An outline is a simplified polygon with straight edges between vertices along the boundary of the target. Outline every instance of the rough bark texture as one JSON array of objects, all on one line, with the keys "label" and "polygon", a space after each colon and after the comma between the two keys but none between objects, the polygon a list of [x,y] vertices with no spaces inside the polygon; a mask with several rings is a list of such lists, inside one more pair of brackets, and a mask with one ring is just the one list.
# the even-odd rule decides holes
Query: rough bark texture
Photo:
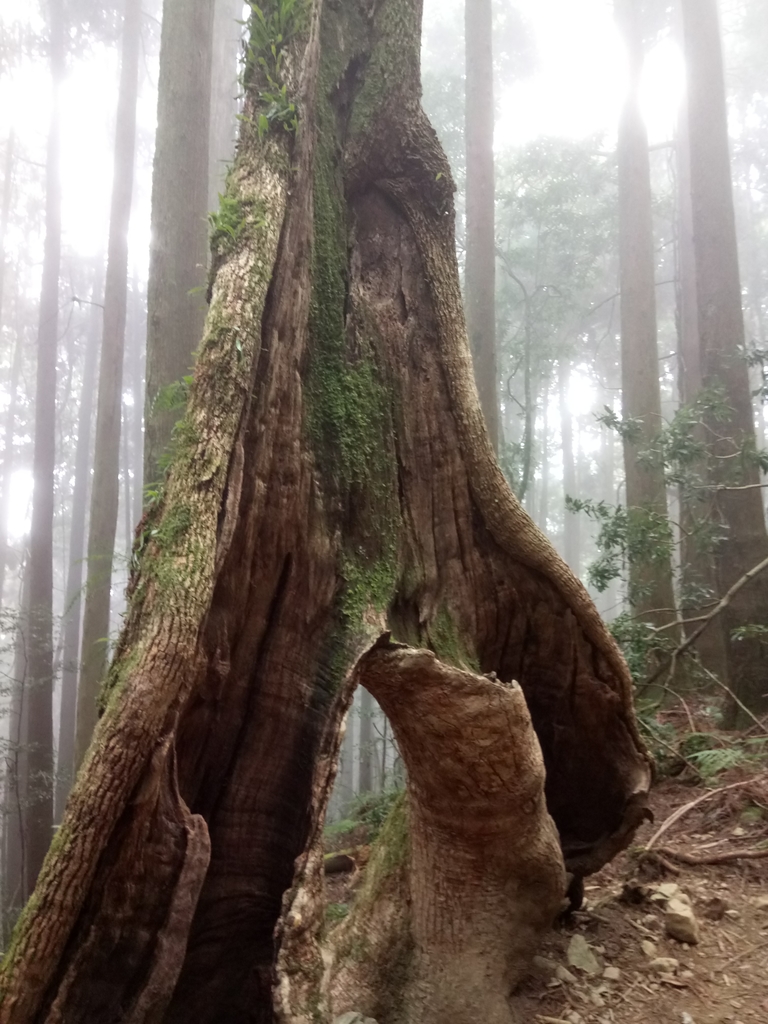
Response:
[{"label": "rough bark texture", "polygon": [[479,396],[489,435],[494,446],[498,449],[499,429],[495,297],[495,174],[493,149],[495,109],[494,102],[492,0],[465,0],[466,75],[465,124],[466,148],[466,233],[465,288],[467,326]]},{"label": "rough bark texture", "polygon": [[[716,0],[683,0],[684,39],[688,73],[690,174],[702,379],[704,387],[722,389],[731,414],[727,421],[715,420],[709,424],[712,434],[722,439],[712,446],[717,466],[712,478],[715,485],[757,485],[760,481],[757,464],[748,457],[755,447],[754,419],[747,366],[743,353],[744,329],[730,162],[722,50]],[[715,552],[718,582],[721,594],[768,555],[768,543],[760,489],[754,486],[750,489],[718,491],[717,504],[725,536]],[[728,679],[741,701],[755,712],[768,710],[768,647],[756,639],[727,642]],[[739,592],[722,616],[727,638],[735,627],[764,622],[768,602],[768,576],[762,574]],[[739,709],[731,707],[731,721],[735,722]]]},{"label": "rough bark texture", "polygon": [[53,88],[53,101],[47,142],[45,238],[38,333],[35,397],[35,433],[33,463],[33,500],[30,532],[28,646],[27,652],[28,740],[29,789],[24,810],[28,887],[24,893],[26,898],[34,884],[51,840],[53,820],[53,732],[52,711],[53,681],[53,621],[52,617],[56,367],[58,330],[59,277],[61,246],[61,210],[59,93],[64,74],[65,24],[61,0],[51,0],[49,7],[50,30],[49,55]]},{"label": "rough bark texture", "polygon": [[158,119],[153,175],[150,260],[148,298],[146,390],[144,454],[144,485],[155,484],[163,477],[161,461],[168,448],[179,413],[157,399],[162,390],[190,373],[194,351],[200,339],[205,318],[204,292],[208,259],[209,125],[211,96],[211,55],[214,3],[210,0],[164,0],[158,92]]},{"label": "rough bark texture", "polygon": [[[515,683],[505,684],[442,664],[432,652],[393,645],[386,638],[358,663],[358,681],[373,691],[391,721],[408,770],[408,836],[388,839],[389,870],[379,861],[353,914],[333,937],[332,1014],[357,1008],[381,1021],[408,1021],[414,1024],[474,1024],[479,1018],[491,1024],[508,1024],[511,1018],[509,999],[542,932],[551,926],[565,892],[565,876],[556,829],[545,807],[543,759],[521,688]],[[393,868],[406,871],[398,906],[392,908],[390,888],[385,897],[376,889],[391,885]],[[379,946],[375,959],[362,952],[368,942]]]},{"label": "rough bark texture", "polygon": [[[129,614],[103,698],[105,708],[32,902],[23,915],[3,969],[2,1023],[111,1020],[245,1024],[326,1019],[321,949],[322,819],[334,775],[343,718],[361,673],[360,659],[389,628],[440,676],[428,648],[445,664],[474,669],[445,677],[494,700],[500,687],[477,671],[520,682],[547,769],[546,797],[569,869],[582,875],[596,869],[628,842],[643,813],[650,769],[634,723],[628,670],[586,593],[518,505],[496,463],[473,383],[455,256],[452,187],[448,166],[419,104],[420,6],[407,0],[317,2],[292,27],[280,73],[299,114],[296,133],[277,122],[259,132],[265,84],[255,61],[246,72],[246,118],[227,193],[243,217],[235,236],[215,237],[212,301],[188,407],[162,500],[140,524]],[[481,992],[482,1006],[501,1014],[498,986],[516,952],[479,944],[475,963],[487,956],[494,983]],[[455,953],[441,942],[412,959],[412,979],[429,981],[429,956],[448,966]],[[537,793],[541,777],[529,734],[508,756],[532,767],[532,790]],[[544,841],[535,871],[559,876],[559,855]],[[489,822],[500,829],[504,811],[489,809]],[[524,827],[514,813],[507,821],[511,836]]]},{"label": "rough bark texture", "polygon": [[111,203],[94,454],[94,466],[88,536],[87,573],[76,718],[75,763],[80,764],[88,747],[97,718],[97,700],[108,662],[107,637],[109,633],[112,571],[119,503],[120,442],[122,418],[122,388],[127,300],[128,236],[133,191],[141,17],[141,0],[125,0],[122,40],[121,73],[117,107],[113,185]]},{"label": "rough bark texture", "polygon": [[[619,126],[617,154],[618,159],[621,328],[622,418],[635,420],[638,434],[623,438],[627,509],[637,532],[668,523],[664,470],[661,460],[638,459],[638,453],[653,450],[653,444],[662,427],[655,287],[655,266],[650,169],[647,134],[640,106],[640,89],[644,57],[640,14],[635,0],[615,0],[616,21],[629,54],[629,86]],[[632,558],[629,569],[629,598],[633,610],[653,626],[666,626],[674,617],[675,601],[672,570],[670,532],[668,546],[647,543],[644,555]]]}]

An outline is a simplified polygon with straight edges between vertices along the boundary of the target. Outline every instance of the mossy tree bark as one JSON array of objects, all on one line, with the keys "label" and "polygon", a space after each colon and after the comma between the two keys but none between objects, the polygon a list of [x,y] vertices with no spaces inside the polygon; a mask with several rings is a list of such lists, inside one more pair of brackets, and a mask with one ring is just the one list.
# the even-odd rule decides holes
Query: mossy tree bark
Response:
[{"label": "mossy tree bark", "polygon": [[[456,267],[451,173],[419,103],[420,4],[409,0],[317,0],[292,22],[269,21],[287,42],[278,72],[299,121],[294,132],[287,109],[281,121],[264,94],[271,91],[254,59],[246,70],[246,112],[227,208],[239,211],[236,230],[215,235],[211,306],[185,419],[176,432],[175,460],[160,503],[147,514],[138,534],[129,614],[103,696],[104,711],[32,901],[22,916],[3,970],[1,1021],[294,1022],[326,1019],[330,982],[325,985],[320,940],[321,824],[336,765],[342,721],[358,681],[389,707],[402,738],[412,743],[419,716],[406,714],[409,701],[433,703],[422,760],[410,756],[411,854],[402,863],[413,885],[422,887],[440,846],[421,843],[425,792],[444,827],[452,778],[438,778],[442,739],[432,697],[419,680],[449,694],[453,743],[476,783],[452,795],[466,834],[456,834],[452,846],[471,868],[468,885],[513,909],[531,935],[548,919],[562,891],[562,858],[573,873],[586,874],[603,863],[628,840],[642,815],[650,768],[632,714],[630,680],[621,656],[580,584],[520,508],[498,468],[475,392]],[[403,998],[382,1022],[411,1019],[456,958],[447,937],[451,913],[432,927],[427,896],[413,902],[424,914],[405,935],[405,953],[388,975]],[[506,988],[530,950],[519,951],[507,932],[490,942],[490,918],[461,925],[490,981],[474,990],[492,1020],[506,1020]],[[520,893],[527,877],[537,878],[546,896],[534,911]],[[486,828],[494,851],[489,867],[476,857],[478,834]],[[501,783],[494,794],[497,762],[503,779],[518,765],[514,793]],[[455,911],[463,914],[470,892],[455,891]],[[519,848],[513,836],[529,831],[533,841]],[[545,809],[539,755],[547,766]],[[461,722],[477,722],[461,743]],[[286,7],[267,6],[268,21]],[[441,1004],[446,1020],[453,1012],[450,1000]]]}]

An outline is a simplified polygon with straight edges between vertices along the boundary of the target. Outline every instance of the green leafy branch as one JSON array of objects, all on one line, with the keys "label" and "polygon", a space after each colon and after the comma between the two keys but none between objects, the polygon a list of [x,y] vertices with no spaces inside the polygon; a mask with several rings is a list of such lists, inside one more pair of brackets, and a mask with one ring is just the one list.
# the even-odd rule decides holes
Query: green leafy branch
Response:
[{"label": "green leafy branch", "polygon": [[247,21],[249,40],[245,47],[243,82],[246,88],[250,87],[258,77],[261,81],[258,96],[260,109],[256,121],[259,138],[263,137],[273,125],[281,125],[286,131],[295,132],[298,125],[298,115],[295,103],[289,95],[284,75],[290,42],[307,27],[309,11],[309,0],[269,0],[261,6],[249,0],[250,15]]}]

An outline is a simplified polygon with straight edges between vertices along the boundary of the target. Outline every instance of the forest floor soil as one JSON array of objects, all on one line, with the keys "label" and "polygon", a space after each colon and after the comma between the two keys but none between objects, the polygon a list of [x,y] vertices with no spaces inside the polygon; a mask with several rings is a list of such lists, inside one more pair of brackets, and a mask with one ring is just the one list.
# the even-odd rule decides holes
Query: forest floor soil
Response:
[{"label": "forest floor soil", "polygon": [[[724,774],[708,789],[668,778],[655,787],[650,798],[655,821],[642,827],[632,848],[585,882],[585,899],[581,910],[561,920],[547,938],[528,977],[513,999],[520,1024],[759,1024],[768,1024],[768,855],[714,864],[683,864],[672,855],[641,859],[638,854],[674,812],[709,794],[688,810],[663,833],[655,847],[704,859],[746,851],[768,850],[768,771],[750,774],[742,769]],[[698,944],[678,942],[665,932],[665,914],[670,898],[689,902],[701,930]],[[326,879],[329,919],[343,914],[354,893],[362,871],[330,876]],[[348,835],[346,845],[340,836],[329,847],[354,846]],[[365,836],[353,836],[358,844]]]}]

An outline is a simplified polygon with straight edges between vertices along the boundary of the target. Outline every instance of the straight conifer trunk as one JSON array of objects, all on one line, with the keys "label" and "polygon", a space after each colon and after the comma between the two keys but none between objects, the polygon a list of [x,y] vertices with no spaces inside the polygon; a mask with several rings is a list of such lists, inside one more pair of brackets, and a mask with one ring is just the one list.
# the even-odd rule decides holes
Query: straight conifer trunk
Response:
[{"label": "straight conifer trunk", "polygon": [[[690,175],[690,152],[688,118],[688,99],[686,93],[681,104],[678,119],[676,146],[678,236],[677,309],[679,348],[679,389],[681,401],[691,405],[702,391],[702,373],[696,280],[696,265]],[[684,619],[698,619],[718,596],[718,583],[712,547],[706,538],[714,517],[711,501],[703,491],[688,496],[681,487],[680,501],[681,517],[681,574],[683,590],[682,613]],[[717,616],[695,644],[702,663],[725,684],[729,685],[726,639],[722,617]],[[705,425],[701,424],[693,429],[696,440],[706,446],[707,441]],[[695,469],[702,480],[706,482],[708,470],[704,459]],[[703,601],[687,596],[703,592],[709,596]],[[680,20],[678,41],[683,45],[682,24]],[[698,627],[695,622],[686,629],[690,633]],[[676,12],[681,19],[679,4]]]},{"label": "straight conifer trunk", "polygon": [[74,777],[75,731],[80,649],[86,525],[90,479],[92,426],[96,371],[103,326],[102,287],[103,275],[99,271],[91,296],[92,303],[84,358],[75,455],[74,482],[70,520],[69,554],[63,622],[62,683],[55,797],[55,820],[60,821],[66,799]]},{"label": "straight conifer trunk", "polygon": [[[166,486],[139,529],[129,611],[103,698],[104,710],[32,903],[22,917],[0,981],[2,1024],[113,1021],[189,1024],[328,1021],[347,995],[364,1011],[368,992],[398,994],[376,1011],[380,1024],[482,1020],[511,1024],[509,992],[562,901],[565,863],[576,876],[596,870],[629,842],[645,811],[650,767],[635,725],[627,667],[585,591],[515,501],[495,460],[473,381],[454,247],[453,187],[447,162],[420,106],[420,5],[407,0],[316,2],[279,29],[286,52],[269,76],[279,75],[298,118],[264,124],[271,44],[254,32],[241,139],[226,198],[242,219],[238,232],[215,234],[212,298],[194,382]],[[404,841],[381,855],[411,891],[379,889],[394,894],[392,922],[406,960],[364,953],[355,990],[326,978],[322,949],[322,823],[338,756],[343,719],[358,683],[386,704],[410,773]],[[460,979],[451,927],[472,952]],[[478,871],[452,873],[451,853]]]},{"label": "straight conifer trunk", "polygon": [[466,75],[465,120],[466,148],[466,244],[465,267],[465,309],[476,383],[487,428],[494,448],[498,449],[499,426],[495,306],[495,278],[496,272],[495,227],[494,108],[493,28],[491,0],[465,0]]},{"label": "straight conifer trunk", "polygon": [[52,837],[53,815],[53,734],[52,711],[53,681],[53,525],[54,503],[56,365],[57,356],[61,218],[59,91],[65,68],[65,28],[62,0],[49,0],[49,55],[53,93],[46,157],[46,223],[38,333],[35,399],[35,434],[33,460],[33,498],[30,537],[27,671],[28,725],[27,731],[29,780],[26,806],[23,810],[26,845],[25,898],[33,887]]},{"label": "straight conifer trunk", "polygon": [[163,390],[192,372],[193,354],[203,331],[208,255],[209,143],[213,17],[214,0],[164,0],[158,92],[158,121],[153,176],[148,307],[144,454],[144,486],[161,481],[163,455],[167,455],[174,427],[181,413],[163,401]]},{"label": "straight conifer trunk", "polygon": [[122,415],[122,386],[127,298],[128,236],[133,189],[141,16],[141,0],[125,0],[121,68],[116,121],[113,191],[111,203],[94,453],[94,467],[89,522],[86,588],[82,632],[75,743],[75,763],[79,765],[89,744],[97,718],[97,696],[107,668],[107,639],[110,629],[111,584],[119,501],[120,440]]},{"label": "straight conifer trunk", "polygon": [[[688,72],[690,175],[698,316],[703,387],[721,389],[732,413],[726,422],[713,418],[708,425],[712,436],[721,438],[713,447],[716,464],[711,483],[724,489],[717,491],[717,509],[726,535],[714,552],[721,595],[754,566],[768,556],[768,544],[757,463],[748,456],[755,448],[754,418],[744,346],[744,326],[732,186],[722,49],[716,0],[683,0],[684,41]],[[768,574],[763,573],[741,590],[722,615],[727,639],[728,678],[739,699],[756,714],[768,710],[768,647],[757,638],[732,641],[733,629],[764,622],[768,599]],[[730,724],[734,724],[740,715],[737,706],[730,707]]]},{"label": "straight conifer trunk", "polygon": [[[16,409],[16,395],[21,361],[22,345],[19,337],[14,345],[10,378],[9,395],[9,403],[5,419],[2,467],[0,474],[0,606],[3,606],[4,587],[8,556],[7,519],[8,514],[10,477],[13,463],[13,433]],[[4,167],[2,200],[0,206],[0,327],[4,325],[7,260],[6,245],[6,236],[11,204],[15,155],[15,133],[11,127],[6,147]]]},{"label": "straight conifer trunk", "polygon": [[[621,324],[622,418],[635,421],[638,434],[623,438],[627,508],[638,529],[669,529],[664,473],[662,459],[638,460],[638,453],[653,450],[654,440],[662,429],[655,288],[655,267],[650,170],[647,134],[640,106],[640,87],[644,55],[639,6],[634,0],[615,0],[616,20],[629,54],[629,86],[618,132],[619,227]],[[666,626],[674,616],[675,601],[672,570],[670,533],[669,546],[651,545],[656,553],[643,559],[633,558],[629,567],[629,598],[633,611],[654,627]]]}]

